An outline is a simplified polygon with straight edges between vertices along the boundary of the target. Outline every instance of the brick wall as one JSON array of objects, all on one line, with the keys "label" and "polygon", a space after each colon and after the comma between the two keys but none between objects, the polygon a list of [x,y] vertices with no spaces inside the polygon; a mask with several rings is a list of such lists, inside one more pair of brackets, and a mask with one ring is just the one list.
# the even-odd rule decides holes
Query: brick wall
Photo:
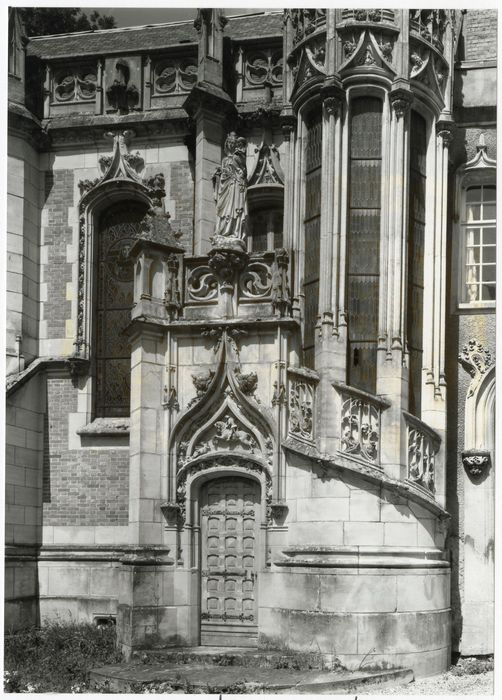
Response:
[{"label": "brick wall", "polygon": [[180,239],[180,241],[189,254],[192,250],[194,205],[194,185],[191,170],[188,162],[171,163],[170,170],[170,198],[176,202],[175,217],[170,221],[174,231],[182,231],[183,235]]},{"label": "brick wall", "polygon": [[46,172],[45,189],[46,200],[45,207],[46,224],[43,228],[43,239],[42,243],[47,253],[43,272],[42,281],[46,286],[46,291],[43,314],[48,338],[65,338],[65,320],[71,318],[71,302],[66,299],[66,284],[72,282],[72,266],[67,261],[67,246],[72,244],[73,229],[68,223],[68,209],[74,205],[74,171],[69,169],[64,169]]},{"label": "brick wall", "polygon": [[469,61],[477,61],[496,58],[497,54],[497,10],[468,10],[464,17],[463,31],[464,39],[464,60]]},{"label": "brick wall", "polygon": [[77,394],[70,379],[49,376],[47,380],[47,409],[44,433],[43,525],[77,526],[82,525],[128,525],[128,487],[129,455],[126,449],[102,449],[68,450],[68,414],[77,410]]}]

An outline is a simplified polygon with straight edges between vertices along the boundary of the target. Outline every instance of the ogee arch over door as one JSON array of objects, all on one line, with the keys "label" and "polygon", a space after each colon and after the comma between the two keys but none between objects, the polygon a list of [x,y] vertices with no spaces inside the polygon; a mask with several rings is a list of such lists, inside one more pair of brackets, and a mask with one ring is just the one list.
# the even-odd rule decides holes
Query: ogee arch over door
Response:
[{"label": "ogee arch over door", "polygon": [[214,479],[202,487],[201,498],[201,645],[230,646],[257,646],[257,603],[258,519],[260,504],[260,485],[253,480],[237,477]]}]

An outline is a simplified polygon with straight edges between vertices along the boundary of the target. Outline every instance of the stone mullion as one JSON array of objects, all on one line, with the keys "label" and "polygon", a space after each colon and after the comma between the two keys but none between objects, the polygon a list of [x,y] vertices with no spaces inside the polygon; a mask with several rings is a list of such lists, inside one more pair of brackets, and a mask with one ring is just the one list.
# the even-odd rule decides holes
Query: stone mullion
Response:
[{"label": "stone mullion", "polygon": [[293,299],[292,310],[293,317],[302,319],[304,311],[304,297],[301,282],[303,276],[304,264],[304,244],[302,240],[304,203],[305,191],[304,166],[304,126],[303,119],[299,115],[297,126],[297,134],[294,149],[295,150],[294,157],[295,165],[293,179],[293,192],[292,199],[294,203],[294,207],[292,207],[293,218],[292,223],[292,231],[293,235],[292,246],[296,252],[295,269],[295,282],[293,286],[295,291]]},{"label": "stone mullion", "polygon": [[321,182],[320,241],[319,301],[319,314],[321,322],[321,337],[323,342],[331,337],[333,328],[333,310],[331,306],[331,299],[333,248],[333,207],[334,189],[333,185],[335,165],[334,158],[334,139],[335,117],[334,98],[328,97],[323,104],[322,149]]}]

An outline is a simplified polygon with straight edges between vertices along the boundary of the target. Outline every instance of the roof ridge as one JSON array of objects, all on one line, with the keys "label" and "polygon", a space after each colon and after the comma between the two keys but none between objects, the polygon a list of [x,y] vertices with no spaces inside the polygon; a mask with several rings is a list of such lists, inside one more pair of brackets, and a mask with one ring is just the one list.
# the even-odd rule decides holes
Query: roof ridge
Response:
[{"label": "roof ridge", "polygon": [[[99,35],[139,30],[152,28],[156,28],[178,26],[186,24],[193,24],[193,19],[182,20],[130,26],[126,27],[118,27],[107,29],[95,29],[48,35],[41,35],[28,37],[30,41],[37,40],[53,39],[73,36],[94,35]],[[244,14],[230,15],[226,16],[228,20],[240,19],[264,15],[270,15],[279,14],[283,11],[279,9],[278,10],[258,11]]]}]

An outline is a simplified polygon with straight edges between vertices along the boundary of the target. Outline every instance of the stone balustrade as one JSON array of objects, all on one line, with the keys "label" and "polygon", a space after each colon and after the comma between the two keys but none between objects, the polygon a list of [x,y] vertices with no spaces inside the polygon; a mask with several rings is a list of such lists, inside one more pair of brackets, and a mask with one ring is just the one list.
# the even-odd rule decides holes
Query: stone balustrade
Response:
[{"label": "stone balustrade", "polygon": [[374,465],[379,465],[380,459],[381,419],[381,411],[388,407],[388,402],[368,393],[342,383],[336,382],[332,384],[337,391],[340,398],[340,427],[339,452],[343,454]]},{"label": "stone balustrade", "polygon": [[288,436],[292,437],[314,445],[315,432],[314,430],[315,400],[316,386],[319,380],[317,373],[311,370],[304,368],[288,368]]},{"label": "stone balustrade", "polygon": [[436,455],[439,449],[441,441],[439,435],[420,420],[407,412],[403,412],[407,429],[407,443],[408,479],[414,483],[428,490],[433,494],[435,491],[435,463]]}]

